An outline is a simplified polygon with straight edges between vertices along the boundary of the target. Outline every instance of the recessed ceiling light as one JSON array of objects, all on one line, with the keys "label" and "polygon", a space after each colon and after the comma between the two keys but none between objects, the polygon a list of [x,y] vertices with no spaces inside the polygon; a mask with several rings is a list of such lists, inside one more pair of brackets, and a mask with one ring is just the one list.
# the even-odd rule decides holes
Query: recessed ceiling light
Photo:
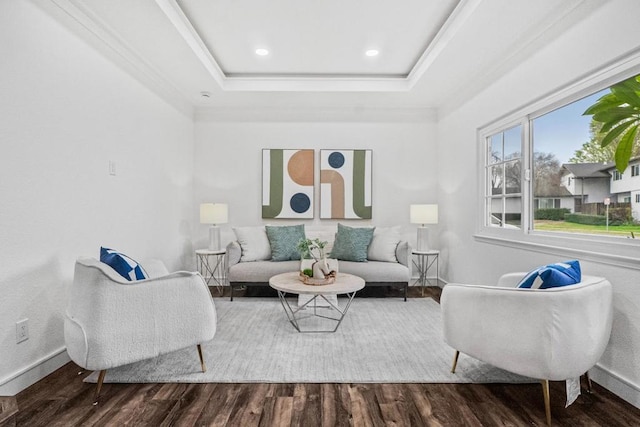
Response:
[{"label": "recessed ceiling light", "polygon": [[370,49],[365,52],[366,56],[373,57],[378,55],[379,53],[379,51],[375,49]]},{"label": "recessed ceiling light", "polygon": [[255,53],[260,56],[265,56],[269,54],[269,52],[268,50],[263,48],[260,48],[255,50]]}]

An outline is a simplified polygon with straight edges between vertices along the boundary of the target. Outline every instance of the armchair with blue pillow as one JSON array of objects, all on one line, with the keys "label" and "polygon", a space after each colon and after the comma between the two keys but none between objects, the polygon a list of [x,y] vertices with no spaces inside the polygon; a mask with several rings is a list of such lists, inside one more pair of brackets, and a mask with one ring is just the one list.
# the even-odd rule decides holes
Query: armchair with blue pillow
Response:
[{"label": "armchair with blue pillow", "polygon": [[[144,263],[144,268],[130,257],[111,249],[101,248],[100,260],[89,257],[77,258],[73,282],[69,291],[64,326],[65,341],[70,358],[82,368],[100,371],[96,393],[97,400],[108,369],[150,358],[191,346],[197,347],[200,370],[206,371],[201,344],[213,339],[216,329],[216,311],[208,288],[199,273],[182,271],[169,273],[161,260],[152,260]],[[194,351],[194,360],[185,362],[198,366]]]},{"label": "armchair with blue pillow", "polygon": [[441,297],[444,339],[455,351],[452,372],[455,372],[458,356],[462,353],[505,370],[528,377],[538,379],[542,382],[547,423],[551,424],[549,381],[576,380],[596,364],[602,355],[608,343],[612,324],[612,286],[606,278],[583,275],[578,261],[572,260],[538,267],[528,273],[511,273],[503,275],[495,285],[480,285],[449,283],[444,288]]}]

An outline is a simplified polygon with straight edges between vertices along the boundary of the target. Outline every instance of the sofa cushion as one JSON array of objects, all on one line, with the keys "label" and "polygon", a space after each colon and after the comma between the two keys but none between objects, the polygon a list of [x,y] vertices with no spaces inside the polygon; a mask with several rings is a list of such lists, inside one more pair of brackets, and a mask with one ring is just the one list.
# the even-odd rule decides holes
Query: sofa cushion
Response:
[{"label": "sofa cushion", "polygon": [[288,272],[299,271],[300,265],[300,261],[285,261],[279,262],[263,261],[249,263],[245,262],[241,262],[233,266],[229,270],[229,274],[228,278],[230,282],[268,283],[270,278],[278,274]]},{"label": "sofa cushion", "polygon": [[300,240],[305,238],[305,234],[304,225],[285,226],[265,226],[266,233],[269,240],[270,247],[271,249],[272,261],[300,260],[300,254],[298,251],[297,246]]},{"label": "sofa cushion", "polygon": [[136,261],[124,254],[109,248],[101,247],[100,250],[100,261],[110,266],[120,275],[128,281],[133,281],[146,279],[149,277],[142,267]]},{"label": "sofa cushion", "polygon": [[545,289],[570,285],[579,283],[581,280],[581,271],[579,261],[575,260],[571,260],[542,266],[531,271],[521,280],[517,287],[520,288]]},{"label": "sofa cushion", "polygon": [[365,280],[365,282],[408,282],[410,279],[410,272],[409,268],[399,263],[394,263],[374,261],[365,262],[339,261],[339,273],[346,273],[355,275]]},{"label": "sofa cushion", "polygon": [[240,245],[242,254],[240,261],[242,262],[268,260],[271,259],[271,248],[264,226],[260,226],[256,227],[233,227],[237,240]]},{"label": "sofa cushion", "polygon": [[382,228],[378,227],[375,230],[368,248],[368,260],[371,261],[398,262],[396,255],[396,248],[401,239],[399,229],[398,227],[392,227]]},{"label": "sofa cushion", "polygon": [[330,256],[339,260],[362,262],[367,261],[367,251],[373,235],[375,227],[362,227],[358,228],[345,226],[339,223],[333,248]]}]

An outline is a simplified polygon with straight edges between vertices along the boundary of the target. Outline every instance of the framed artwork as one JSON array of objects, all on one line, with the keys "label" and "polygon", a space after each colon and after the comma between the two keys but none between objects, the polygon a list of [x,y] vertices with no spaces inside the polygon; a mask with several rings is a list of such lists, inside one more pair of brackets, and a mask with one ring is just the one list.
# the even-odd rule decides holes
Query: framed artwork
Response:
[{"label": "framed artwork", "polygon": [[262,192],[262,218],[299,219],[314,217],[314,149],[262,149],[262,158],[263,181]]},{"label": "framed artwork", "polygon": [[372,219],[372,150],[320,150],[320,219]]}]

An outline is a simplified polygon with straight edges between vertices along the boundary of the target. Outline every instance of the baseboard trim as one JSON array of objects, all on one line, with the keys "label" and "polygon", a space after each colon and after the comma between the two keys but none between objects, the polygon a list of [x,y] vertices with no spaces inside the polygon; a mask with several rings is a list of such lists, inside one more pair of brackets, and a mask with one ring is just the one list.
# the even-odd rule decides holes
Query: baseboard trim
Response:
[{"label": "baseboard trim", "polygon": [[599,364],[595,365],[589,372],[590,378],[599,384],[624,400],[638,408],[640,408],[640,386],[621,376],[605,368]]},{"label": "baseboard trim", "polygon": [[5,378],[0,381],[0,396],[14,396],[21,391],[37,382],[61,367],[70,361],[65,345],[64,346],[35,361]]},{"label": "baseboard trim", "polygon": [[[441,288],[442,288],[448,283],[442,279],[443,278],[432,276],[434,277],[430,277],[427,279],[433,282],[433,281],[437,281],[437,286]],[[409,283],[409,287],[420,287],[419,281],[419,277],[417,276],[412,276],[410,279]],[[432,286],[430,285],[425,285],[428,286]]]}]

